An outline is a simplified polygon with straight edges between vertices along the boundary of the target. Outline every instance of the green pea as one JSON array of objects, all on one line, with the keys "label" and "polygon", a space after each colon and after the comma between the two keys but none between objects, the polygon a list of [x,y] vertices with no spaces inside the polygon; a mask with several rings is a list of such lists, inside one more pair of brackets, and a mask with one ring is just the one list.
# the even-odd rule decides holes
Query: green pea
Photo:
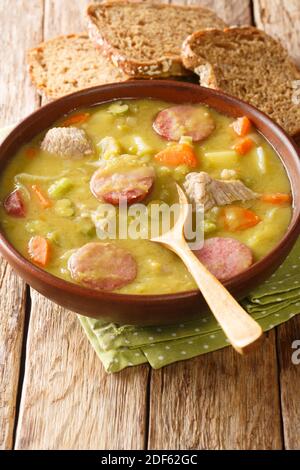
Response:
[{"label": "green pea", "polygon": [[122,114],[127,112],[129,108],[127,104],[121,104],[123,103],[119,101],[111,104],[108,109],[108,112],[115,115]]},{"label": "green pea", "polygon": [[172,171],[169,167],[165,166],[157,166],[156,171],[157,175],[161,177],[163,177],[171,174],[172,172]]},{"label": "green pea", "polygon": [[58,216],[65,217],[70,217],[74,215],[75,211],[74,204],[73,206],[72,200],[64,198],[66,199],[61,199],[56,202],[55,207],[55,212]]},{"label": "green pea", "polygon": [[189,168],[187,165],[183,164],[176,167],[173,171],[174,178],[177,182],[178,181],[182,180],[185,176],[185,175],[189,173]]},{"label": "green pea", "polygon": [[25,229],[28,233],[35,234],[41,234],[43,233],[45,228],[45,224],[43,221],[37,220],[29,220],[25,225]]},{"label": "green pea", "polygon": [[68,192],[73,186],[73,185],[72,181],[68,178],[64,177],[56,181],[49,187],[48,192],[49,196],[54,199],[58,199],[60,198]]},{"label": "green pea", "polygon": [[207,234],[214,232],[217,228],[216,224],[208,220],[204,220],[203,229],[204,229],[204,233]]},{"label": "green pea", "polygon": [[58,231],[51,231],[47,233],[46,238],[50,241],[56,244],[56,245],[60,245],[60,235]]},{"label": "green pea", "polygon": [[79,224],[79,229],[82,234],[87,236],[92,237],[95,233],[95,227],[92,221],[88,219],[82,219]]}]

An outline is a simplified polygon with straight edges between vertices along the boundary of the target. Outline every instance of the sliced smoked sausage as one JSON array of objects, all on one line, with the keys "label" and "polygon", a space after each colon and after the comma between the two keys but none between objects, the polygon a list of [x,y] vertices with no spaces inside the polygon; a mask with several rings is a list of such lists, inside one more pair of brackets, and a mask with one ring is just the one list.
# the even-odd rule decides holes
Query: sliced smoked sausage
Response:
[{"label": "sliced smoked sausage", "polygon": [[137,265],[135,260],[131,254],[122,248],[111,242],[91,242],[83,246],[71,255],[68,262],[68,266],[72,279],[89,288],[101,291],[110,291],[124,286],[132,282],[135,278],[137,274]]},{"label": "sliced smoked sausage", "polygon": [[252,265],[253,261],[253,257],[251,249],[237,240],[230,238],[215,237],[206,240],[202,249],[193,251],[198,258],[207,268],[211,273],[221,281],[225,281],[239,274]]},{"label": "sliced smoked sausage", "polygon": [[215,128],[215,124],[214,121],[206,107],[197,105],[178,105],[163,110],[158,113],[152,127],[159,135],[168,140],[177,141],[183,136],[190,136],[195,143],[208,137],[212,133]]},{"label": "sliced smoked sausage", "polygon": [[140,202],[146,197],[152,188],[154,182],[155,174],[153,167],[141,167],[139,168],[134,168],[122,173],[109,173],[104,169],[98,169],[93,175],[90,182],[90,187],[91,191],[97,199],[117,206],[121,201],[125,201],[129,204]]},{"label": "sliced smoked sausage", "polygon": [[22,195],[20,190],[16,190],[12,192],[4,199],[3,206],[5,210],[8,215],[20,218],[25,217],[25,206]]}]

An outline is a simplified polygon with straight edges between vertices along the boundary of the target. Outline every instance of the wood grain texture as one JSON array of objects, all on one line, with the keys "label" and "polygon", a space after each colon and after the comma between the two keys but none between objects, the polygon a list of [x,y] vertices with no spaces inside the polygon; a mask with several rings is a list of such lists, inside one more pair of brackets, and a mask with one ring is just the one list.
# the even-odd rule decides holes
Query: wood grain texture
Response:
[{"label": "wood grain texture", "polygon": [[32,315],[28,334],[27,359],[19,422],[16,439],[16,449],[142,449],[144,444],[147,376],[149,367],[143,366],[133,369],[128,369],[119,374],[111,375],[106,374],[83,332],[75,315],[55,305],[32,290]]},{"label": "wood grain texture", "polygon": [[85,13],[87,5],[93,2],[86,0],[63,1],[52,0],[45,0],[45,10],[44,33],[44,39],[46,40],[58,35],[82,32],[86,30],[86,22]]},{"label": "wood grain texture", "polygon": [[[279,362],[281,400],[284,440],[286,449],[300,449],[300,399],[298,391],[300,386],[300,364],[292,364],[292,355],[295,350],[291,348],[294,341],[300,340],[300,317],[291,320],[278,328],[277,339],[277,347]],[[253,0],[254,6],[254,15],[257,26],[280,40],[287,49],[298,65],[300,67],[300,4],[299,0]]]},{"label": "wood grain texture", "polygon": [[[1,425],[0,430],[0,449],[12,449],[14,424],[16,416],[16,401],[19,378],[20,364],[25,312],[25,305],[26,291],[24,283],[15,274],[8,266],[6,262],[1,257],[0,262],[0,421]],[[10,295],[6,294],[10,291]]]},{"label": "wood grain texture", "polygon": [[216,12],[224,21],[230,25],[234,25],[251,24],[251,0],[230,0],[232,1],[224,0],[189,0],[182,3],[201,5],[210,8]]},{"label": "wood grain texture", "polygon": [[[36,93],[29,83],[25,69],[25,50],[40,41],[42,37],[42,0],[31,0],[30,5],[30,12],[28,12],[28,2],[20,0],[17,6],[12,8],[10,0],[1,0],[0,5],[1,31],[2,44],[1,51],[0,96],[0,125],[10,124],[18,121],[34,110],[39,101]],[[17,390],[18,386],[25,311],[25,285],[1,257],[0,262],[0,421],[1,425],[0,436],[0,449],[8,449],[12,447],[14,422],[15,418]]]},{"label": "wood grain texture", "polygon": [[278,328],[277,341],[277,346],[279,358],[280,383],[283,426],[285,448],[291,450],[300,450],[300,396],[299,392],[300,388],[300,317],[298,316]]},{"label": "wood grain texture", "polygon": [[41,41],[42,37],[43,0],[32,0],[28,9],[28,1],[24,0],[20,0],[13,6],[11,0],[1,0],[0,4],[1,32],[1,63],[0,86],[0,126],[11,124],[18,121],[28,115],[39,103],[39,99],[26,73],[26,50]]},{"label": "wood grain texture", "polygon": [[[142,449],[144,445],[146,426],[146,407],[148,366],[143,366],[127,370],[117,375],[107,375],[102,365],[85,336],[75,315],[57,306],[32,290],[32,304],[30,325],[28,335],[26,367],[16,440],[16,449]],[[45,39],[66,32],[82,31],[83,25],[83,11],[88,2],[80,0],[65,3],[62,11],[61,2],[45,0]]]},{"label": "wood grain texture", "polygon": [[[250,357],[242,358],[228,349],[173,365],[162,370],[151,372],[149,430],[148,446],[152,449],[198,448],[221,449],[278,449],[282,447],[278,378],[279,373],[283,416],[284,441],[288,449],[300,448],[299,366],[291,363],[292,341],[300,338],[300,318],[278,328],[279,372],[277,368],[275,333],[271,332],[261,350]],[[107,375],[83,333],[75,316],[32,291],[32,310],[27,345],[26,365],[16,440],[16,449],[142,449],[145,445],[147,418],[147,385],[149,378],[149,368],[143,365],[115,375]],[[11,123],[28,114],[40,102],[25,73],[25,49],[35,45],[42,39],[43,3],[45,40],[56,35],[82,31],[85,27],[84,10],[89,0],[30,0],[18,0],[12,9],[10,0],[2,0],[0,4],[2,40],[4,45],[1,49],[0,100],[1,124]],[[12,441],[25,305],[25,286],[2,261],[0,265],[1,294],[0,301],[0,377],[1,383],[0,406],[0,448],[11,448]],[[267,31],[292,42],[291,51],[297,59],[300,53],[297,29],[300,7],[297,0],[254,0],[256,19]],[[228,24],[245,24],[251,21],[250,0],[184,0],[179,3],[199,4],[213,8]]]},{"label": "wood grain texture", "polygon": [[[281,448],[279,393],[277,375],[275,335],[271,333],[262,348],[252,356],[244,358],[239,357],[233,350],[227,349],[186,362],[176,364],[160,371],[153,371],[151,379],[149,448],[154,449],[162,448],[173,449],[199,448],[208,449],[274,449]],[[214,8],[222,18],[230,24],[246,24],[251,22],[250,1],[220,1],[193,2]]]},{"label": "wood grain texture", "polygon": [[241,357],[230,348],[173,365],[152,373],[150,411],[149,449],[156,449],[278,449],[282,447],[280,428],[280,410],[277,377],[276,350],[273,331],[258,351],[246,357]]},{"label": "wood grain texture", "polygon": [[253,0],[255,21],[258,27],[264,30],[269,34],[279,39],[288,50],[291,56],[300,68],[300,4],[299,0]]}]

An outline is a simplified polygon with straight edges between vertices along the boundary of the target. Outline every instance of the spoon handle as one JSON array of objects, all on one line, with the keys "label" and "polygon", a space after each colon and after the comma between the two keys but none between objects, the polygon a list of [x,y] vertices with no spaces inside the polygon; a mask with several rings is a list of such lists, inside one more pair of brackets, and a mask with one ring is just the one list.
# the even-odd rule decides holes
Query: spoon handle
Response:
[{"label": "spoon handle", "polygon": [[180,257],[194,278],[202,294],[214,315],[233,347],[241,354],[249,352],[264,335],[260,326],[240,305],[227,290],[206,268],[193,253],[184,239],[168,243],[169,247]]}]

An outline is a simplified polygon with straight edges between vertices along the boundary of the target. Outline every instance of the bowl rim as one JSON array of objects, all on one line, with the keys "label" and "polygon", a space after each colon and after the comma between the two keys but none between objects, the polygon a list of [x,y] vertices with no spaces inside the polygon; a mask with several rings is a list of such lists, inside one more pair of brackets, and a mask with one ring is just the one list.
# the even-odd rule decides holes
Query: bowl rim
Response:
[{"label": "bowl rim", "polygon": [[[94,86],[62,97],[39,108],[24,118],[6,137],[0,145],[0,152],[11,140],[15,140],[20,130],[27,126],[32,127],[39,119],[40,114],[46,112],[62,102],[76,102],[76,98],[85,95],[94,94],[102,91],[114,89],[117,95],[112,99],[98,99],[91,106],[122,99],[147,99],[147,97],[137,97],[130,96],[130,90],[137,87],[144,88],[149,87],[149,99],[152,99],[150,87],[174,87],[188,89],[197,93],[205,93],[230,104],[235,108],[246,107],[249,113],[254,113],[259,120],[267,124],[273,134],[277,135],[283,143],[288,152],[298,158],[300,176],[300,150],[295,143],[280,126],[264,113],[248,103],[221,91],[208,88],[195,84],[173,80],[152,80],[132,80],[125,82]],[[5,258],[21,271],[26,272],[29,276],[34,277],[48,286],[61,291],[65,291],[70,295],[77,295],[99,301],[103,300],[130,304],[135,303],[167,303],[173,300],[185,299],[199,295],[200,291],[196,289],[176,293],[162,294],[126,294],[113,291],[97,291],[71,282],[58,277],[40,268],[24,257],[16,249],[7,239],[0,227],[0,250]],[[294,191],[289,172],[284,161],[284,157],[275,148],[276,152],[285,168],[290,182],[293,195],[293,208],[292,217],[287,231],[283,237],[269,253],[240,274],[224,282],[224,286],[230,290],[235,288],[259,274],[271,264],[272,257],[286,248],[300,233],[300,202],[295,201]],[[118,90],[126,88],[129,92],[128,98],[118,97]],[[74,111],[83,107],[74,105],[67,113]],[[268,139],[263,132],[259,131],[267,141]],[[213,105],[208,105],[213,109]]]}]

